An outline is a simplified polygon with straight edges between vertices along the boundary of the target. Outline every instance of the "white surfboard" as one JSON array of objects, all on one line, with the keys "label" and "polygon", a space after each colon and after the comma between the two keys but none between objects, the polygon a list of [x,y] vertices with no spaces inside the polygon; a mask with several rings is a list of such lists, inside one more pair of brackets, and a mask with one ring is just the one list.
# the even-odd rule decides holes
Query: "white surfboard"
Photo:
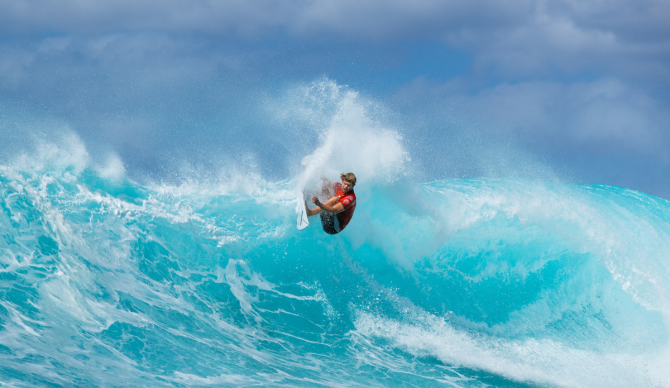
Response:
[{"label": "white surfboard", "polygon": [[298,202],[296,210],[297,214],[297,229],[302,230],[306,228],[309,224],[308,217],[306,213],[305,203],[304,199],[304,195],[301,190],[298,195]]}]

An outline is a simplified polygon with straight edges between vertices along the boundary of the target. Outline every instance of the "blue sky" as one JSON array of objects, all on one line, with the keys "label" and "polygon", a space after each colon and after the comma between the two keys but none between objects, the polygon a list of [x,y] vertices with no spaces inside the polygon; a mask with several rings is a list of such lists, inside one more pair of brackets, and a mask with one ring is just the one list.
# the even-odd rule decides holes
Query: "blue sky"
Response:
[{"label": "blue sky", "polygon": [[183,161],[204,166],[251,157],[268,179],[288,177],[295,159],[281,158],[297,136],[313,147],[319,133],[308,129],[315,123],[276,120],[267,107],[287,98],[293,87],[327,79],[357,92],[378,107],[376,118],[401,133],[424,179],[517,175],[546,179],[554,175],[571,182],[611,184],[670,198],[670,13],[670,2],[641,0],[545,1],[255,1],[22,1],[0,2],[0,132],[5,136],[3,154],[8,154],[28,143],[29,133],[49,136],[66,130],[78,133],[92,155],[119,154],[131,177],[168,175]]}]

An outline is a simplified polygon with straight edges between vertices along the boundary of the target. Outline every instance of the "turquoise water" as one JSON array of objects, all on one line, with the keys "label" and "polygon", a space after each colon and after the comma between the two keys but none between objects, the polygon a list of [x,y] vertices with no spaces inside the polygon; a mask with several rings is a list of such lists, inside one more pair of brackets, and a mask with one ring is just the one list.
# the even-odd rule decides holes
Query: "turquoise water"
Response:
[{"label": "turquoise water", "polygon": [[304,232],[295,230],[295,181],[268,182],[255,176],[226,184],[139,185],[123,177],[105,175],[92,167],[63,164],[58,166],[0,166],[0,385],[23,387],[209,386],[372,387],[670,387],[669,357],[670,279],[670,205],[664,200],[618,187],[552,184],[518,179],[484,179],[362,184],[356,187],[358,207],[350,226],[337,237],[323,234],[316,218]]}]

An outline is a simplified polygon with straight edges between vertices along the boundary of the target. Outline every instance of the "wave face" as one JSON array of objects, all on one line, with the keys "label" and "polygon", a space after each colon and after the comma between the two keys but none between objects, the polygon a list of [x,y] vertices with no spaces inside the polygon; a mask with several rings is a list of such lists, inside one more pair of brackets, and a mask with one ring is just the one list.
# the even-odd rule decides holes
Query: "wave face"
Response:
[{"label": "wave face", "polygon": [[619,387],[669,387],[670,253],[670,205],[664,200],[616,187],[550,184],[510,179],[447,180],[420,184],[399,181],[357,187],[358,207],[350,226],[339,236],[325,235],[314,218],[308,230],[295,230],[295,181],[268,182],[250,177],[211,190],[194,184],[142,186],[88,167],[64,166],[0,167],[0,381],[10,386],[278,386]]}]

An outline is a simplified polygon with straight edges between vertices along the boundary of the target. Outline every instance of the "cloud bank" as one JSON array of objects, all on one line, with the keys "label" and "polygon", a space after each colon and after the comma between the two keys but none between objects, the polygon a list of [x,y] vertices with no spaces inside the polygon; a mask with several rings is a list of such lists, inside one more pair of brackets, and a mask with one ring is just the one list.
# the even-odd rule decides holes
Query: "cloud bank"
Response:
[{"label": "cloud bank", "polygon": [[578,72],[600,67],[632,76],[644,76],[668,79],[667,60],[670,56],[670,3],[661,0],[569,1],[524,0],[520,1],[426,1],[418,2],[403,0],[381,1],[273,1],[261,0],[216,2],[203,0],[187,1],[107,1],[93,2],[77,0],[53,2],[47,1],[24,0],[0,3],[0,28],[7,33],[53,32],[58,33],[105,33],[111,31],[140,31],[197,32],[226,35],[248,40],[266,39],[279,34],[305,40],[324,39],[335,36],[352,41],[371,42],[389,41],[438,40],[474,53],[479,71],[493,68],[502,75],[519,77],[529,73],[545,75],[555,70]]},{"label": "cloud bank", "polygon": [[[283,99],[282,89],[324,77],[352,88],[388,107],[395,127],[404,133],[415,155],[422,155],[427,169],[435,177],[516,173],[509,168],[496,169],[491,166],[545,164],[583,182],[617,184],[670,198],[670,185],[663,182],[670,170],[666,149],[670,146],[670,67],[670,2],[653,0],[521,1],[264,1],[70,1],[24,1],[0,2],[0,103],[6,118],[30,114],[65,123],[85,141],[108,146],[132,167],[154,170],[191,149],[212,149],[224,154],[233,152],[269,154],[287,152],[282,136],[290,122],[259,113],[269,97]],[[5,120],[4,131],[14,139],[16,128]],[[518,155],[503,163],[495,154]]]}]

